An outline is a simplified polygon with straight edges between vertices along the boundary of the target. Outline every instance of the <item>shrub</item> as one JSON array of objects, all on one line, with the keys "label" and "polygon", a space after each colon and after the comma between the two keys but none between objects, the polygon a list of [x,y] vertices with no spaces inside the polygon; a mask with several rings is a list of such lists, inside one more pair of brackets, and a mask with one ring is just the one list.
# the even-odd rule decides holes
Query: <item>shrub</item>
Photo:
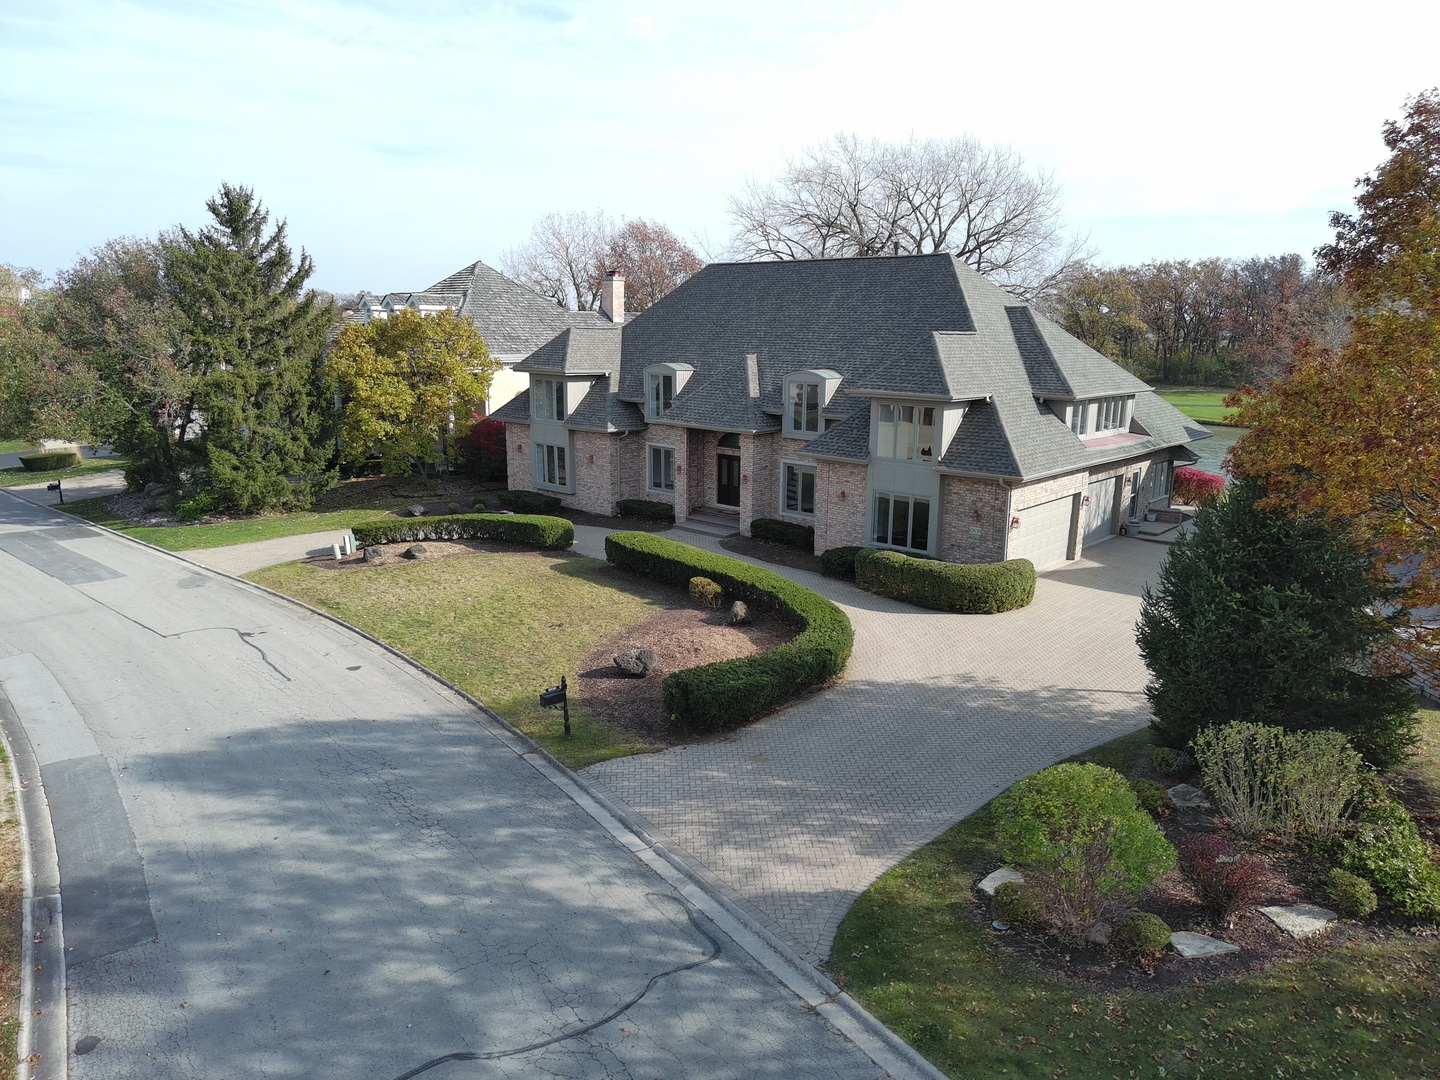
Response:
[{"label": "shrub", "polygon": [[1214,798],[1233,829],[1242,836],[1253,836],[1280,826],[1285,813],[1282,757],[1283,733],[1279,728],[1236,723],[1206,729],[1197,736],[1193,744],[1205,787]]},{"label": "shrub", "polygon": [[532,515],[473,514],[421,518],[389,519],[360,523],[351,528],[359,546],[390,543],[469,539],[480,539],[513,543],[549,550],[566,549],[574,543],[574,526],[565,519]]},{"label": "shrub", "polygon": [[21,455],[19,460],[23,470],[39,472],[61,470],[77,466],[80,462],[79,454],[73,451],[55,451],[53,452],[40,452]]},{"label": "shrub", "polygon": [[1036,578],[1033,564],[1025,559],[983,564],[956,564],[917,558],[893,551],[878,549],[863,549],[855,555],[855,581],[862,589],[936,610],[973,614],[994,614],[1025,606],[1033,600]]},{"label": "shrub", "polygon": [[535,514],[553,514],[563,508],[559,497],[539,492],[524,490],[508,490],[497,493],[498,500],[503,507],[520,513]]},{"label": "shrub", "polygon": [[1339,868],[1332,868],[1326,880],[1326,893],[1329,900],[1340,913],[1353,917],[1363,918],[1373,913],[1378,908],[1378,898],[1375,890],[1369,882],[1355,874]]},{"label": "shrub", "polygon": [[1169,944],[1172,931],[1169,925],[1157,915],[1140,911],[1131,911],[1120,920],[1111,939],[1113,946],[1143,959],[1156,958]]},{"label": "shrub", "polygon": [[448,512],[452,515],[459,514],[461,510],[459,503],[451,502],[448,506]]},{"label": "shrub", "polygon": [[127,493],[141,493],[151,481],[151,468],[148,462],[133,462],[124,468],[123,475]]},{"label": "shrub", "polygon": [[997,845],[1002,858],[1023,868],[1026,882],[1036,890],[1048,917],[1062,938],[1079,943],[1097,923],[1126,909],[1152,881],[1175,865],[1175,851],[1140,807],[1124,778],[1114,771],[1091,763],[1069,762],[1032,774],[1001,795],[994,804]]},{"label": "shrub", "polygon": [[826,576],[854,582],[856,575],[855,561],[857,554],[866,549],[859,547],[847,547],[830,548],[820,554],[822,571]]},{"label": "shrub", "polygon": [[712,608],[718,608],[723,592],[722,587],[712,580],[701,576],[691,577],[688,586],[688,592],[691,599],[704,604]]},{"label": "shrub", "polygon": [[617,501],[616,506],[617,511],[620,515],[648,519],[674,521],[674,506],[670,503],[653,500],[639,499],[623,499]]},{"label": "shrub", "polygon": [[1253,906],[1263,899],[1271,883],[1270,878],[1263,863],[1255,857],[1236,853],[1220,838],[1212,834],[1189,834],[1179,844],[1179,855],[1182,869],[1194,886],[1202,904],[1219,920],[1227,920],[1236,913]]},{"label": "shrub", "polygon": [[1290,733],[1284,740],[1284,765],[1285,805],[1287,817],[1314,836],[1323,839],[1339,832],[1347,809],[1361,789],[1363,759],[1343,735],[1336,731],[1316,730]]},{"label": "shrub", "polygon": [[1163,746],[1156,746],[1152,754],[1152,763],[1157,771],[1168,777],[1180,778],[1190,775],[1196,766],[1194,758],[1186,752]]},{"label": "shrub", "polygon": [[476,513],[483,513],[487,512],[487,508],[482,498],[477,500],[472,507],[472,511]]},{"label": "shrub", "polygon": [[1025,883],[1010,881],[1001,884],[996,890],[992,903],[992,915],[995,920],[1006,923],[1013,927],[1026,929],[1039,928],[1045,924],[1045,911],[1041,899],[1035,890]]},{"label": "shrub", "polygon": [[795,639],[755,655],[676,671],[663,681],[666,709],[677,722],[696,730],[719,730],[750,721],[804,688],[825,682],[843,671],[853,644],[853,632],[847,616],[835,604],[774,572],[649,533],[620,531],[605,537],[606,557],[611,563],[672,587],[687,588],[691,577],[702,575],[717,583],[728,596],[744,600],[752,609],[769,611],[802,631]]},{"label": "shrub", "polygon": [[1389,593],[1373,575],[1370,554],[1348,540],[1339,526],[1292,518],[1282,511],[1259,506],[1266,492],[1257,480],[1229,484],[1226,497],[1196,514],[1193,533],[1170,546],[1155,586],[1144,590],[1138,634],[1140,652],[1153,677],[1145,690],[1152,707],[1157,744],[1185,748],[1202,729],[1236,721],[1271,724],[1290,730],[1325,728],[1343,731],[1370,764],[1385,770],[1402,764],[1415,740],[1415,698],[1402,676],[1367,674],[1364,659],[1392,638],[1393,626],[1383,615]]},{"label": "shrub", "polygon": [[1138,804],[1144,811],[1153,816],[1158,816],[1168,811],[1170,805],[1166,790],[1160,784],[1144,779],[1130,779],[1129,784]]},{"label": "shrub", "polygon": [[1410,917],[1431,920],[1440,919],[1440,869],[1434,864],[1429,846],[1421,836],[1410,814],[1387,793],[1370,801],[1361,809],[1359,822],[1344,847],[1341,866],[1371,883],[1385,908]]},{"label": "shrub", "polygon": [[750,529],[751,535],[754,539],[774,542],[811,552],[814,548],[814,529],[810,526],[773,518],[756,518],[751,520]]},{"label": "shrub", "polygon": [[201,491],[180,503],[175,512],[176,519],[183,522],[193,522],[219,511],[224,503],[218,492]]},{"label": "shrub", "polygon": [[1211,505],[1219,499],[1226,485],[1225,477],[1189,467],[1182,467],[1175,470],[1172,498],[1174,502],[1190,506],[1202,507]]}]

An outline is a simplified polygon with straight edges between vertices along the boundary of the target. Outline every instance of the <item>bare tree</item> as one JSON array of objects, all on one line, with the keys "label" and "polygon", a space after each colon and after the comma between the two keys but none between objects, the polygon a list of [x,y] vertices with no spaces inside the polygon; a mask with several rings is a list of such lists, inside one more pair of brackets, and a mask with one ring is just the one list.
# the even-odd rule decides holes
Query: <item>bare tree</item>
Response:
[{"label": "bare tree", "polygon": [[602,210],[592,213],[582,211],[565,214],[551,212],[537,221],[528,239],[517,247],[501,253],[501,268],[505,274],[565,307],[577,310],[592,310],[598,307],[601,283],[605,269],[606,250],[616,231],[614,223]]},{"label": "bare tree", "polygon": [[1021,156],[1006,146],[988,146],[970,137],[918,140],[897,144],[839,134],[827,142],[805,150],[769,182],[747,181],[745,193],[731,199],[730,212],[736,224],[735,255],[751,259],[796,259],[952,252],[1019,295],[1035,296],[1050,288],[1067,267],[1084,257],[1082,239],[1066,237],[1060,221],[1060,189],[1051,174],[1029,169]]},{"label": "bare tree", "polygon": [[612,236],[606,250],[606,269],[622,272],[626,280],[626,309],[632,312],[641,312],[703,268],[704,264],[692,249],[663,224],[637,219],[628,221]]}]

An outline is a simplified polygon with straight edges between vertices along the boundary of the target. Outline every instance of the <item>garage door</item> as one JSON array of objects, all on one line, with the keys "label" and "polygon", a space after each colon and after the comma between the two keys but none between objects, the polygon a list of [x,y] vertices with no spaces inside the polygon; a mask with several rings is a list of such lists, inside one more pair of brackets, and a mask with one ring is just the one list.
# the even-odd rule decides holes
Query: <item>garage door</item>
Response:
[{"label": "garage door", "polygon": [[1087,490],[1089,502],[1085,509],[1085,518],[1083,534],[1086,547],[1112,536],[1114,525],[1115,494],[1118,478],[1113,477],[1108,479],[1089,484]]},{"label": "garage door", "polygon": [[1011,531],[1009,558],[1029,558],[1040,571],[1066,560],[1069,553],[1069,542],[1074,496],[1067,497],[1040,504],[1014,512],[1021,523]]}]

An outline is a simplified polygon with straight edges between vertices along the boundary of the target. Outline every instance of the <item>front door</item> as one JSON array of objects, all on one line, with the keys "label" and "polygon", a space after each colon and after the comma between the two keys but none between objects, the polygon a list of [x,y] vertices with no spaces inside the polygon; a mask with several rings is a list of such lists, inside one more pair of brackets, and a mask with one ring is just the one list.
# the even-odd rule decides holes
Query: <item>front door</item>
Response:
[{"label": "front door", "polygon": [[717,503],[722,506],[731,506],[738,507],[740,503],[740,457],[726,455],[717,455]]}]

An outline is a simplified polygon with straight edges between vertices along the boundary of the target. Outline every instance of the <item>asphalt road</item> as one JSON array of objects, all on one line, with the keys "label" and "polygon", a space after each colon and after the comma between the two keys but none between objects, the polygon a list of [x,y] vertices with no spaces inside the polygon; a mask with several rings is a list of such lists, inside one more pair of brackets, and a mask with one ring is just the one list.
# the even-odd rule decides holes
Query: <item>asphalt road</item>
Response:
[{"label": "asphalt road", "polygon": [[70,1076],[89,1078],[438,1077],[861,1077],[882,1075],[878,1066],[771,975],[524,757],[512,739],[466,702],[355,633],[243,585],[0,493],[0,683],[29,740],[54,820],[68,963]]}]

